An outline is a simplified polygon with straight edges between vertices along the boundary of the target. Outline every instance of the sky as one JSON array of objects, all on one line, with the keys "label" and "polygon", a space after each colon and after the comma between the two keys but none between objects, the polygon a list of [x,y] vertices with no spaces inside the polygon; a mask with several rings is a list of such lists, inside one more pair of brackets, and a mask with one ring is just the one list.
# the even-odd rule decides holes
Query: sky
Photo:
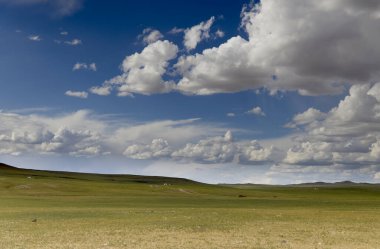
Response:
[{"label": "sky", "polygon": [[283,184],[322,181],[331,182],[347,180],[359,182],[380,182],[380,2],[376,0],[270,0],[252,1],[246,0],[146,1],[34,0],[0,0],[0,162],[26,168],[83,172],[158,175],[187,178],[208,183],[246,183]]}]

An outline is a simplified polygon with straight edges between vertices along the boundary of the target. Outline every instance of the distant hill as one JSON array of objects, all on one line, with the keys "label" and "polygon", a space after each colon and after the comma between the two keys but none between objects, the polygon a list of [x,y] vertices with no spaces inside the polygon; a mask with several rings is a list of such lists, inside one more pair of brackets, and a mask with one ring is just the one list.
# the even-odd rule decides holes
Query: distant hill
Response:
[{"label": "distant hill", "polygon": [[82,173],[59,171],[51,171],[39,170],[25,169],[19,168],[12,166],[6,164],[0,163],[0,175],[13,175],[30,177],[49,178],[72,179],[78,180],[97,181],[125,182],[141,183],[150,184],[201,184],[201,183],[187,179],[182,178],[178,178],[155,176],[148,176],[120,174],[106,174],[86,173]]},{"label": "distant hill", "polygon": [[347,186],[352,186],[369,185],[377,185],[379,184],[364,183],[360,183],[349,181],[342,181],[338,182],[331,183],[325,182],[315,182],[309,183],[293,184],[289,186],[295,186],[308,187],[306,186],[313,187],[317,187],[330,186],[328,187],[338,186],[342,187]]},{"label": "distant hill", "polygon": [[[298,184],[278,185],[273,185],[271,186],[284,187],[349,187],[370,186],[380,186],[380,184],[372,183],[358,183],[350,181],[342,181],[338,182],[335,182],[331,183],[327,182],[318,182],[302,183]],[[222,186],[241,188],[242,189],[259,188],[264,188],[269,185],[261,184],[256,184],[246,183],[244,184],[218,184]]]},{"label": "distant hill", "polygon": [[[128,175],[130,174],[107,174],[85,173],[81,173],[61,171],[54,171],[36,170],[19,168],[2,163],[0,163],[0,175],[19,175],[39,177],[49,177],[65,179],[73,179],[95,181],[129,182],[152,184],[204,184],[202,183],[183,178],[179,178],[156,176]],[[332,183],[324,182],[316,182],[295,184],[283,185],[276,185],[279,187],[283,186],[292,187],[345,187],[356,186],[373,185],[380,186],[380,184],[362,183],[358,183],[350,181],[343,181]],[[246,183],[244,184],[216,184],[220,186],[233,187],[242,189],[259,188],[270,186],[271,185]]]},{"label": "distant hill", "polygon": [[6,164],[0,163],[0,170],[6,170],[4,169],[9,170],[17,170],[18,168],[11,166],[10,166]]}]

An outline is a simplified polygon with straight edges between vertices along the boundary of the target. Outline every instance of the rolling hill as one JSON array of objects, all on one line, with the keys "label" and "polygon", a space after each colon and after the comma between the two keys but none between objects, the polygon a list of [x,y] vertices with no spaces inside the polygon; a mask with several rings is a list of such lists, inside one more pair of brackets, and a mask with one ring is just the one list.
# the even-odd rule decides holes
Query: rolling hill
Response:
[{"label": "rolling hill", "polygon": [[210,185],[179,178],[126,175],[109,175],[46,171],[22,169],[0,164],[0,248],[39,248],[114,248],[235,248],[349,248],[377,248],[380,235],[380,187],[376,185],[368,185],[348,183],[288,186],[242,185]]}]

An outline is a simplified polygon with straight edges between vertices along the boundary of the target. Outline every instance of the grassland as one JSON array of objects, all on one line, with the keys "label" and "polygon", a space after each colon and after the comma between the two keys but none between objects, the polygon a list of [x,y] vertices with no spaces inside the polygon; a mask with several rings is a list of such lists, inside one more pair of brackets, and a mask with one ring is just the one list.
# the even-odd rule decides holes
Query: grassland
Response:
[{"label": "grassland", "polygon": [[380,248],[380,187],[375,185],[356,185],[344,184],[338,185],[284,186],[236,185],[224,186],[202,184],[183,179],[121,175],[100,175],[22,170],[8,167],[0,164],[0,249],[23,248],[27,249],[64,248],[92,249],[97,248],[205,248],[209,249],[224,248],[232,249],[245,248],[320,248],[355,249]]}]

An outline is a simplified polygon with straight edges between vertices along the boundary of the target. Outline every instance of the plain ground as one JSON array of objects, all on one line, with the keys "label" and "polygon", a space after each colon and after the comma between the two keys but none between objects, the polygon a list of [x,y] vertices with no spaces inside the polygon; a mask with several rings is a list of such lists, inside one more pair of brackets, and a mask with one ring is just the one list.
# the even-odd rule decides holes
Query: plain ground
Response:
[{"label": "plain ground", "polygon": [[376,185],[361,185],[271,186],[249,185],[221,186],[202,184],[182,179],[174,179],[157,177],[117,176],[46,172],[14,169],[0,166],[0,248],[13,249],[76,248],[80,249],[107,248],[196,248],[219,249],[258,248],[345,249],[380,249],[380,187]]}]

